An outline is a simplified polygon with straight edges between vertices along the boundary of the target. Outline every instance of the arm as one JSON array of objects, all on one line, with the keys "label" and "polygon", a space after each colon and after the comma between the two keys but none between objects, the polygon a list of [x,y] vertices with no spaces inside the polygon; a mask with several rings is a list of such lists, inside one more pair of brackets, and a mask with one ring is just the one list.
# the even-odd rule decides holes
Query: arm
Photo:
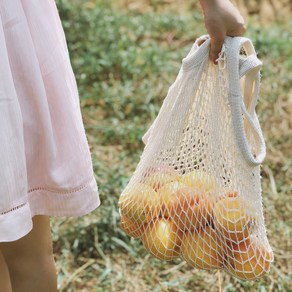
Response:
[{"label": "arm", "polygon": [[215,63],[221,50],[224,40],[225,36],[239,36],[243,35],[245,31],[245,27],[244,20],[240,13],[234,5],[228,0],[200,0],[200,3],[203,9],[204,15],[204,19],[206,28],[211,38],[211,49],[210,56],[211,60]]}]

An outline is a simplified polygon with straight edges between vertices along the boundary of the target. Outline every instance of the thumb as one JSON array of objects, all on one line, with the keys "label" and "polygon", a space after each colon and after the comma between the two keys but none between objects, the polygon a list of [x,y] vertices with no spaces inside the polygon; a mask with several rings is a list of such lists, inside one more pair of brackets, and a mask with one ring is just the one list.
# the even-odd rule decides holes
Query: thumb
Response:
[{"label": "thumb", "polygon": [[211,46],[210,57],[213,63],[216,64],[217,64],[216,59],[218,59],[218,56],[221,51],[223,43],[224,43],[224,37],[211,37]]}]

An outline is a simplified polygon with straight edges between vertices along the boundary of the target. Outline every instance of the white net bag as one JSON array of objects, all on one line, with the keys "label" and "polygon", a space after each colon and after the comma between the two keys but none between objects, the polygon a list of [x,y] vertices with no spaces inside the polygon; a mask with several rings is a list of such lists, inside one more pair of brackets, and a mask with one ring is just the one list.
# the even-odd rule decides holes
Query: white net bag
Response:
[{"label": "white net bag", "polygon": [[226,37],[217,66],[209,61],[210,38],[205,35],[196,41],[188,55],[183,59],[182,66],[176,80],[170,88],[156,119],[143,138],[146,145],[140,161],[129,183],[118,200],[122,227],[129,236],[140,238],[147,250],[154,256],[162,260],[170,260],[180,257],[190,265],[202,269],[225,269],[230,273],[241,279],[256,279],[268,272],[274,257],[266,235],[263,215],[260,180],[260,164],[265,156],[265,144],[255,110],[259,92],[261,63],[257,57],[251,41],[243,37]]}]

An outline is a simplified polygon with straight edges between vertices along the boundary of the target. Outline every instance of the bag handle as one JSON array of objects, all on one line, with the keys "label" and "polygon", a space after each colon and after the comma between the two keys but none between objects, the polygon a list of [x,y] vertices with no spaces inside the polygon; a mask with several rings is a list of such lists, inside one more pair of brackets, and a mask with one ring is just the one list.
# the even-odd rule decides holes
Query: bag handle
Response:
[{"label": "bag handle", "polygon": [[[229,100],[236,139],[240,150],[248,163],[253,166],[261,164],[266,156],[266,148],[264,139],[255,110],[255,108],[259,93],[260,79],[260,75],[261,61],[256,57],[256,53],[250,40],[242,37],[227,37],[225,41],[227,63],[229,79]],[[247,130],[251,131],[255,140],[256,146],[256,152],[253,156],[252,150],[247,138]],[[240,49],[243,47],[249,57],[240,60]],[[243,95],[242,94],[240,86],[240,78],[245,77]],[[242,115],[244,115],[245,119],[243,122]]]}]

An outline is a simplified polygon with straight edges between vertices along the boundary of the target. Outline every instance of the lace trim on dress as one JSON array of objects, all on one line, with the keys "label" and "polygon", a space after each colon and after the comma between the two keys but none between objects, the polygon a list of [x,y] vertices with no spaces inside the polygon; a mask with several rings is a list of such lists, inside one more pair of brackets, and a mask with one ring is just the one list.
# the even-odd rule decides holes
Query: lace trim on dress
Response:
[{"label": "lace trim on dress", "polygon": [[69,194],[80,191],[87,187],[91,182],[90,180],[88,183],[84,184],[81,186],[80,187],[69,190],[63,191],[55,190],[47,188],[40,187],[36,187],[32,188],[29,190],[28,189],[28,194],[33,192],[36,191],[45,191],[54,193],[63,194]]},{"label": "lace trim on dress", "polygon": [[24,203],[20,205],[12,208],[12,209],[6,211],[0,212],[0,215],[4,215],[11,212],[23,207],[28,203]]}]

